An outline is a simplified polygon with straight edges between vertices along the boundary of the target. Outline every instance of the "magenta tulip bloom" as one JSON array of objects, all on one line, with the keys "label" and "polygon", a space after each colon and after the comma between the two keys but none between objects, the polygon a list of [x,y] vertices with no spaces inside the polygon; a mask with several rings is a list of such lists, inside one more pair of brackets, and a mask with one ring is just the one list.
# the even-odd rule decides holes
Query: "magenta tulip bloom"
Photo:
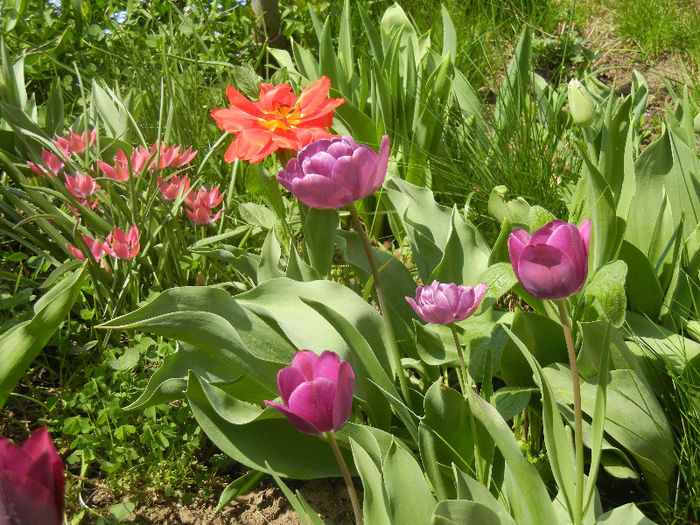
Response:
[{"label": "magenta tulip bloom", "polygon": [[60,158],[56,155],[46,150],[42,150],[41,157],[43,164],[38,165],[32,162],[27,163],[30,168],[38,175],[51,178],[57,175],[64,165]]},{"label": "magenta tulip bloom", "polygon": [[577,293],[582,289],[587,277],[591,224],[588,218],[578,228],[572,224],[557,220],[552,221],[536,231],[532,236],[522,229],[515,229],[509,237],[508,244],[510,260],[519,282],[528,293],[539,299],[559,300]]},{"label": "magenta tulip bloom", "polygon": [[78,200],[84,200],[93,195],[100,187],[92,177],[88,174],[76,173],[74,177],[68,174],[65,175],[65,185],[69,192]]},{"label": "magenta tulip bloom", "polygon": [[290,159],[285,170],[281,170],[276,177],[279,183],[305,204],[316,209],[331,209],[343,207],[372,194],[381,186],[386,176],[389,154],[389,137],[383,136],[379,155],[367,146],[356,144],[352,138],[346,136],[341,138],[318,140],[304,147],[295,158]]},{"label": "magenta tulip bloom", "polygon": [[205,188],[201,187],[197,193],[190,191],[185,198],[185,202],[187,209],[186,211],[191,221],[198,225],[203,226],[216,222],[222,214],[222,209],[213,215],[213,208],[220,204],[224,196],[225,192],[219,195],[219,187],[218,185],[208,192]]},{"label": "magenta tulip bloom", "polygon": [[437,324],[447,324],[463,320],[471,316],[477,309],[483,300],[487,287],[487,283],[479,283],[475,288],[465,285],[457,285],[453,283],[440,283],[436,280],[430,285],[416,288],[415,299],[408,297],[404,297],[420,318],[428,323]]},{"label": "magenta tulip bloom", "polygon": [[309,350],[301,350],[294,355],[291,365],[280,370],[277,376],[278,389],[284,405],[266,400],[265,405],[273,406],[285,416],[297,430],[306,434],[321,435],[330,431],[336,431],[349,419],[352,406],[354,386],[354,373],[349,363],[340,359],[338,355],[331,351],[324,351],[320,356]]},{"label": "magenta tulip bloom", "polygon": [[45,426],[34,432],[21,446],[13,444],[4,438],[0,438],[0,524],[17,525],[60,525],[63,521],[65,479],[62,461],[55,448]]}]

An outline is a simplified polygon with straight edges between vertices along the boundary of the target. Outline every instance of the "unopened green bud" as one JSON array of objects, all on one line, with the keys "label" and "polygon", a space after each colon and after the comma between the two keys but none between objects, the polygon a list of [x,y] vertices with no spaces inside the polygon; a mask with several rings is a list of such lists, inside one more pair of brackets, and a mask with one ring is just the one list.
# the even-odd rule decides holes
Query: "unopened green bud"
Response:
[{"label": "unopened green bud", "polygon": [[693,126],[694,127],[694,131],[700,133],[700,113],[698,113],[694,119]]},{"label": "unopened green bud", "polygon": [[568,90],[569,108],[574,122],[577,124],[587,128],[592,124],[595,119],[596,113],[596,109],[594,103],[585,87],[576,79],[572,79],[568,85]]}]

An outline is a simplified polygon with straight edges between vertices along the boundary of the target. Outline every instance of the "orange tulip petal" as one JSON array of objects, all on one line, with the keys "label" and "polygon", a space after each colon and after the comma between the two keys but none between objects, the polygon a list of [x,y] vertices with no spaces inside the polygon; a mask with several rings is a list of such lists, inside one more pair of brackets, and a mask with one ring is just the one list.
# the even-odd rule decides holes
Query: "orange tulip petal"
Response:
[{"label": "orange tulip petal", "polygon": [[254,116],[261,116],[262,113],[257,105],[251,101],[242,94],[229,85],[226,92],[229,101],[232,106],[240,109]]},{"label": "orange tulip petal", "polygon": [[224,108],[211,111],[211,115],[216,121],[218,125],[221,129],[230,133],[236,133],[242,130],[255,126],[260,117],[253,117],[249,114],[236,108]]}]

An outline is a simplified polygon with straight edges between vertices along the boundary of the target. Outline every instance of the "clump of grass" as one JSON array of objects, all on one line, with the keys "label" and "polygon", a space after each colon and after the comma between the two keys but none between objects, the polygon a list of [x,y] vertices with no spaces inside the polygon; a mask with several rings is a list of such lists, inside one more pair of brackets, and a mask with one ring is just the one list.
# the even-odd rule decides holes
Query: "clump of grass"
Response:
[{"label": "clump of grass", "polygon": [[638,1],[616,0],[613,4],[613,9],[617,19],[617,25],[620,36],[630,39],[637,45],[646,58],[660,56],[671,51],[677,51],[686,54],[688,58],[696,63],[700,55],[700,11],[695,0],[682,0],[671,2],[664,0],[646,0]]}]

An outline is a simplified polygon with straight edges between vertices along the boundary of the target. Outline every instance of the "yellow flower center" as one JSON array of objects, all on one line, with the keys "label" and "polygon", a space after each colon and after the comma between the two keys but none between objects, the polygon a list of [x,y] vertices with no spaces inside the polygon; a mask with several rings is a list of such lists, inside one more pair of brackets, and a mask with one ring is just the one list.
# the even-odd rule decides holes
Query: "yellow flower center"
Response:
[{"label": "yellow flower center", "polygon": [[273,118],[260,118],[258,121],[261,126],[271,131],[280,130],[287,130],[298,125],[300,119],[300,115],[296,106],[276,105],[273,111],[265,113],[268,115],[273,116]]}]

